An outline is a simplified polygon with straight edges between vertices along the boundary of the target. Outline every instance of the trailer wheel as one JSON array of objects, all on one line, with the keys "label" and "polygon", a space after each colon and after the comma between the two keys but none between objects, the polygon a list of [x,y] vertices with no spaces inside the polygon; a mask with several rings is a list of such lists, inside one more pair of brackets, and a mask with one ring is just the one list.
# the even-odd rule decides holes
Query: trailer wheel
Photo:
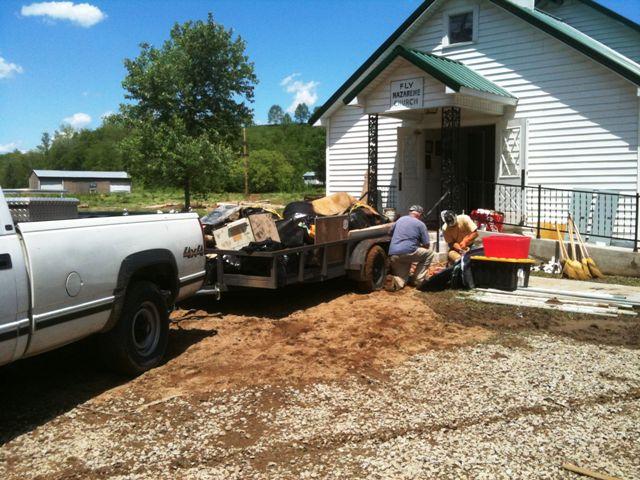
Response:
[{"label": "trailer wheel", "polygon": [[165,301],[160,291],[156,285],[147,281],[141,281],[129,286],[120,318],[114,328],[103,336],[103,349],[108,367],[126,375],[138,375],[160,364],[165,353],[168,340],[169,322],[168,313]]},{"label": "trailer wheel", "polygon": [[368,252],[365,261],[363,274],[364,278],[357,282],[358,290],[365,292],[370,292],[382,289],[384,284],[387,273],[387,256],[383,248],[375,244]]}]

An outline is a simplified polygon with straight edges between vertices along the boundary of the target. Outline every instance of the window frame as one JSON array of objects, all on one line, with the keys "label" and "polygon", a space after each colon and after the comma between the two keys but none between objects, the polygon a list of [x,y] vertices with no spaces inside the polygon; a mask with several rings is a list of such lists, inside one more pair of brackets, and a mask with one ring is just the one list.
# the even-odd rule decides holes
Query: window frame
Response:
[{"label": "window frame", "polygon": [[[456,47],[460,46],[471,45],[477,42],[478,38],[479,10],[479,5],[465,7],[457,9],[454,9],[444,12],[443,19],[443,47]],[[451,43],[449,37],[450,21],[450,17],[466,13],[471,13],[473,17],[472,24],[472,40],[470,41]]]}]

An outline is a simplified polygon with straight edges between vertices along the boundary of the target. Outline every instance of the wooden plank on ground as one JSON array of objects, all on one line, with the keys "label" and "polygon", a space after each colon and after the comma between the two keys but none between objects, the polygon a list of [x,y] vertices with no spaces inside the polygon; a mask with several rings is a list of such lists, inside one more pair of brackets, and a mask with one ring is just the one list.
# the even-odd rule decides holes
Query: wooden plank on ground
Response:
[{"label": "wooden plank on ground", "polygon": [[619,480],[618,478],[610,475],[597,472],[593,470],[582,467],[580,467],[570,463],[563,463],[562,468],[573,472],[578,474],[600,480]]}]

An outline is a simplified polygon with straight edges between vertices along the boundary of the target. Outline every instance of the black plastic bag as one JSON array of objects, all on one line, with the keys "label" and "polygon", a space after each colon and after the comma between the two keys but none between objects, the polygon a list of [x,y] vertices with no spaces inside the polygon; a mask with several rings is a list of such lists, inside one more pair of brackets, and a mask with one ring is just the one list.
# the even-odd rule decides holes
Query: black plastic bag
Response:
[{"label": "black plastic bag", "polygon": [[298,226],[299,220],[290,219],[286,219],[275,222],[282,245],[287,248],[303,246],[305,237],[305,229]]},{"label": "black plastic bag", "polygon": [[426,279],[419,288],[422,291],[441,291],[446,289],[450,287],[452,276],[455,267],[451,266],[435,274]]},{"label": "black plastic bag", "polygon": [[298,218],[302,216],[316,216],[314,211],[313,206],[310,202],[300,201],[295,201],[286,205],[283,212],[283,217],[285,220],[288,219]]},{"label": "black plastic bag", "polygon": [[282,250],[284,246],[281,242],[277,242],[269,238],[269,239],[259,242],[252,242],[247,245],[240,250],[247,253],[260,252],[266,252]]}]

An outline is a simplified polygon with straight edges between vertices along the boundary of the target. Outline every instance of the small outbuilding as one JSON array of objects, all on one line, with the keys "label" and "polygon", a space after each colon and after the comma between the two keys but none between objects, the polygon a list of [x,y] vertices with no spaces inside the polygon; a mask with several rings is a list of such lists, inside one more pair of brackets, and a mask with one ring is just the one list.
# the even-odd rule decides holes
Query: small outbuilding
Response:
[{"label": "small outbuilding", "polygon": [[127,173],[123,171],[75,171],[53,170],[33,170],[29,179],[29,188],[36,190],[53,190],[60,191],[64,190],[70,193],[76,194],[91,193],[131,193],[131,179]]},{"label": "small outbuilding", "polygon": [[310,186],[321,186],[324,184],[323,183],[320,179],[317,173],[312,171],[308,171],[303,174],[303,180],[305,185]]}]

